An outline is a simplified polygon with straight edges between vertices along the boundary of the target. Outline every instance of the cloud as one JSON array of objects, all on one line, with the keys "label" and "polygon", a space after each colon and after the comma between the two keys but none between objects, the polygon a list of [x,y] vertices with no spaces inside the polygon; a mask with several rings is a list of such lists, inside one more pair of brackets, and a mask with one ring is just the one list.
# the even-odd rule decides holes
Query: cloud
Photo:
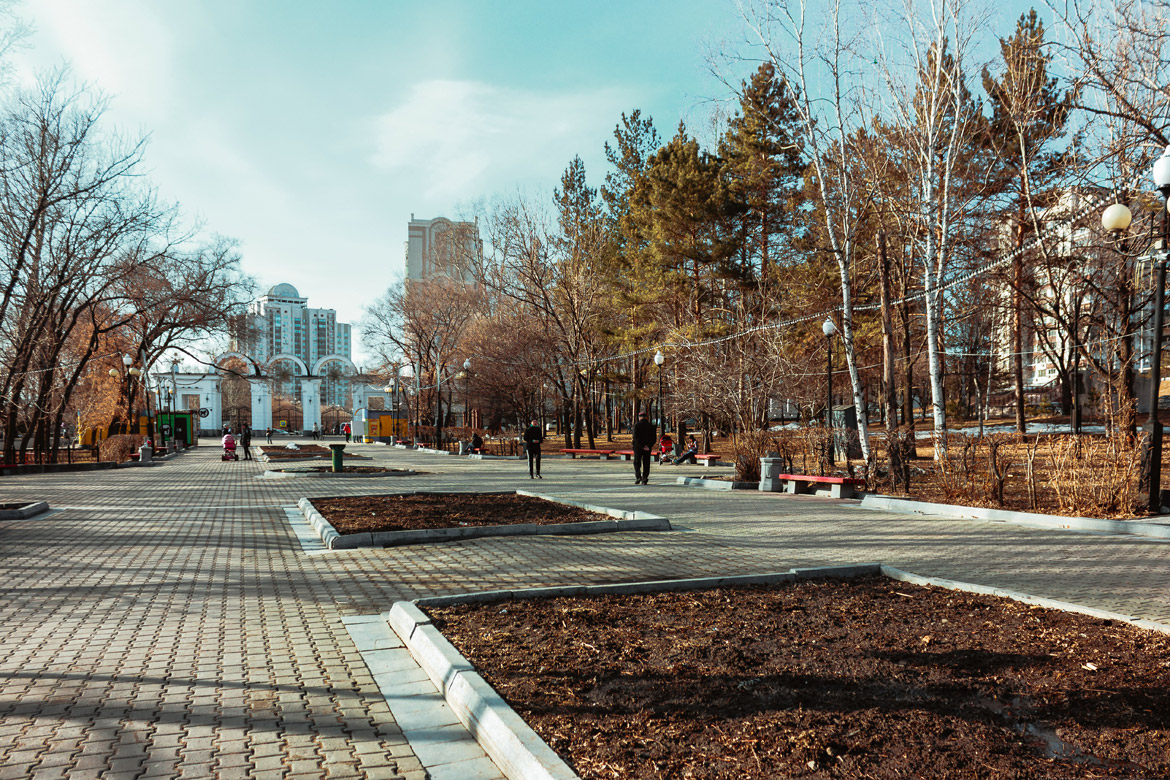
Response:
[{"label": "cloud", "polygon": [[96,3],[85,0],[37,0],[25,7],[35,31],[34,44],[65,55],[77,77],[98,87],[104,92],[118,96],[119,106],[141,115],[161,114],[171,102],[174,77],[173,58],[176,42],[171,30],[158,16],[152,4],[143,0],[112,0]]},{"label": "cloud", "polygon": [[549,93],[500,87],[474,81],[432,80],[414,85],[401,103],[376,119],[376,148],[371,161],[379,167],[402,176],[413,189],[429,201],[460,200],[510,186],[519,181],[538,178],[551,186],[574,154],[599,150],[630,98],[626,92],[615,88],[569,93]]}]

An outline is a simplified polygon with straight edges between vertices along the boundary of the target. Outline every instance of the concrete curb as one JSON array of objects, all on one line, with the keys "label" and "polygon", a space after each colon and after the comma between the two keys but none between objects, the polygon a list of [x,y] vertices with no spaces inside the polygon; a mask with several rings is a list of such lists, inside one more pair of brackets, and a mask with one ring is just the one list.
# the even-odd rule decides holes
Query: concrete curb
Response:
[{"label": "concrete curb", "polygon": [[758,487],[757,483],[751,482],[740,482],[720,480],[715,480],[698,477],[689,477],[681,476],[676,479],[676,484],[685,486],[724,491],[756,489]]},{"label": "concrete curb", "polygon": [[1151,630],[1170,635],[1170,625],[1109,611],[1061,601],[1035,596],[1017,591],[934,577],[925,577],[883,564],[880,568],[882,575],[897,580],[919,585],[926,585],[961,591],[984,594],[1007,598],[1020,602],[1097,618],[1124,622],[1140,628]]},{"label": "concrete curb", "polygon": [[[647,528],[636,528],[630,525],[624,526],[628,530],[670,530],[669,522],[664,517],[647,512],[619,510],[600,506],[526,490],[515,490],[516,495],[532,497],[605,515],[621,520],[632,521],[651,521]],[[656,526],[653,521],[665,521],[665,527]]]},{"label": "concrete curb", "polygon": [[424,453],[428,454],[450,456],[453,454],[449,451],[430,448],[416,447],[415,451]]},{"label": "concrete curb", "polygon": [[831,577],[845,578],[881,574],[881,563],[864,563],[812,568],[795,568],[784,572],[625,583],[487,591],[420,598],[412,602],[420,608],[450,606],[455,604],[505,601],[509,600],[607,595],[634,595],[647,593],[698,590],[732,586],[767,585],[798,580]]},{"label": "concrete curb", "polygon": [[[643,512],[631,512],[596,506],[518,490],[481,493],[475,495],[524,495],[584,509],[616,518],[612,520],[541,525],[531,523],[495,526],[474,526],[418,530],[340,534],[313,505],[310,498],[301,498],[297,505],[320,536],[324,545],[332,550],[395,546],[491,537],[527,535],[581,535],[630,531],[668,531],[673,530],[668,518]],[[430,495],[430,491],[412,491],[396,495]],[[306,476],[302,474],[281,475],[286,476]]]},{"label": "concrete curb", "polygon": [[397,602],[387,615],[387,620],[447,702],[452,711],[509,780],[579,780],[578,776],[520,717],[488,684],[416,607],[408,602]]},{"label": "concrete curb", "polygon": [[266,470],[262,476],[271,479],[276,478],[299,477],[337,479],[352,479],[397,477],[416,476],[417,472],[410,470],[401,470],[390,472],[358,473],[346,473],[336,474],[329,472],[306,471]]},{"label": "concrete curb", "polygon": [[48,503],[44,501],[31,502],[16,509],[0,510],[0,520],[21,519],[26,519],[46,512],[50,509]]},{"label": "concrete curb", "polygon": [[337,531],[312,504],[309,498],[301,498],[297,504],[304,514],[306,519],[321,538],[323,544],[330,549],[339,549],[337,542],[344,538]]},{"label": "concrete curb", "polygon": [[860,509],[930,515],[963,519],[976,519],[1043,528],[1130,535],[1160,538],[1170,538],[1170,525],[1133,521],[1125,521],[1037,514],[987,508],[962,506],[915,501],[871,494],[865,494],[860,505]]}]

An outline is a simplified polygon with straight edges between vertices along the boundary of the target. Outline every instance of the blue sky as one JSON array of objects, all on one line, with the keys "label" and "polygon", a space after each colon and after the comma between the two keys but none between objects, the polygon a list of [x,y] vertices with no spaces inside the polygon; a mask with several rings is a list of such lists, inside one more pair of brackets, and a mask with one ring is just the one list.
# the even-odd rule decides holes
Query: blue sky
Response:
[{"label": "blue sky", "polygon": [[[640,107],[667,139],[681,118],[702,138],[708,138],[712,104],[730,100],[727,88],[708,72],[707,53],[715,43],[744,38],[734,0],[572,0],[300,2],[285,0],[27,0],[17,10],[35,29],[15,63],[25,79],[36,70],[68,62],[76,78],[97,87],[110,98],[109,124],[127,132],[150,135],[147,165],[160,194],[213,231],[239,239],[244,267],[263,288],[289,281],[317,307],[336,308],[341,321],[353,322],[401,273],[409,217],[460,216],[461,206],[518,190],[549,195],[573,155],[580,154],[595,187],[605,176],[603,149],[622,113]],[[997,9],[994,34],[1008,34],[1023,6],[1015,0]],[[748,76],[752,66],[744,64],[734,81]]]},{"label": "blue sky", "polygon": [[25,74],[66,61],[78,79],[96,86],[110,98],[110,125],[151,136],[146,162],[160,194],[206,222],[207,229],[239,239],[245,268],[264,287],[290,281],[315,306],[337,308],[341,320],[354,322],[402,269],[408,219],[457,214],[461,204],[513,190],[550,191],[574,154],[581,154],[595,183],[604,175],[603,145],[623,112],[638,108],[653,116],[662,134],[669,137],[680,117],[700,126],[708,120],[710,98],[727,98],[721,85],[706,72],[706,45],[739,28],[735,8],[725,0],[653,2],[361,2],[303,3],[270,1],[28,0],[18,11],[35,29],[16,62]]}]

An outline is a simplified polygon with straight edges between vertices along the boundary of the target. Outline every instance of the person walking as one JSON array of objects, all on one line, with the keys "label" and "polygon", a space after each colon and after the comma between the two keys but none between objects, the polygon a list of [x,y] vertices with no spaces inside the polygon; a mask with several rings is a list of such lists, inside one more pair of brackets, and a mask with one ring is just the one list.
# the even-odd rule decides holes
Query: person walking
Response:
[{"label": "person walking", "polygon": [[350,422],[343,423],[342,429],[347,443],[351,441],[352,428]]},{"label": "person walking", "polygon": [[313,427],[312,436],[312,440],[320,440],[320,432],[318,423],[315,422]]},{"label": "person walking", "polygon": [[252,430],[249,425],[244,425],[242,428],[240,438],[240,444],[243,448],[244,458],[245,461],[252,460],[250,449],[252,434]]},{"label": "person walking", "polygon": [[266,428],[266,444],[273,444],[273,431],[270,426]]},{"label": "person walking", "polygon": [[650,423],[646,411],[638,413],[638,420],[633,427],[633,448],[634,452],[635,484],[648,484],[652,451],[658,439],[656,426]]},{"label": "person walking", "polygon": [[530,478],[542,479],[540,472],[541,466],[541,444],[544,438],[544,434],[535,418],[526,430],[523,437],[528,458]]}]

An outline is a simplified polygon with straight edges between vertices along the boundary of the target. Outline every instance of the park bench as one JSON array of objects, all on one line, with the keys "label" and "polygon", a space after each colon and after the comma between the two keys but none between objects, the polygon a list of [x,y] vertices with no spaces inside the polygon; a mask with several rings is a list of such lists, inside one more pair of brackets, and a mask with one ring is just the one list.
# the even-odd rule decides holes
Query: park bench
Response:
[{"label": "park bench", "polygon": [[572,448],[570,449],[563,449],[562,452],[569,455],[573,460],[579,455],[586,456],[596,456],[602,460],[607,460],[615,452],[611,450],[593,449],[584,449]]},{"label": "park bench", "polygon": [[715,466],[720,465],[719,455],[715,453],[701,453],[694,456],[695,460],[704,462],[710,466]]},{"label": "park bench", "polygon": [[844,477],[805,475],[779,474],[776,479],[785,481],[785,492],[791,494],[806,493],[812,485],[827,484],[830,488],[830,495],[834,498],[851,498],[855,487],[864,487],[865,479]]},{"label": "park bench", "polygon": [[[618,456],[620,460],[625,461],[633,460],[634,452],[631,448],[631,450],[622,450],[614,451],[613,454]],[[659,453],[654,451],[651,455],[653,462],[659,462]]]}]

